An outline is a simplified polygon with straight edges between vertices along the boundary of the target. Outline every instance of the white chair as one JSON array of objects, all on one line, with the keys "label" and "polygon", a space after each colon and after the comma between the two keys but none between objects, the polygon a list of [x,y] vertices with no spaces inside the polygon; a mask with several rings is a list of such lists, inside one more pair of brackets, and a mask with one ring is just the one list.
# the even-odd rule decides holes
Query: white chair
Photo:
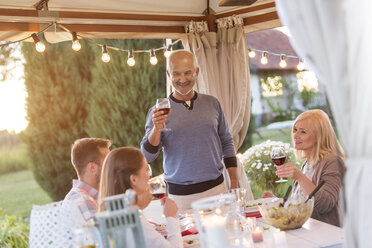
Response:
[{"label": "white chair", "polygon": [[95,215],[95,220],[97,227],[101,234],[101,238],[103,243],[103,247],[108,248],[132,247],[141,248],[145,248],[145,244],[142,227],[140,220],[138,207],[131,206],[120,210],[100,212]]},{"label": "white chair", "polygon": [[103,199],[102,200],[104,203],[107,211],[114,211],[123,209],[129,207],[130,205],[129,201],[127,197],[127,194],[118,194],[120,195],[109,196],[111,197],[106,197]]},{"label": "white chair", "polygon": [[30,221],[29,246],[31,248],[52,248],[61,247],[61,236],[58,224],[59,212],[63,201],[59,201],[44,205],[33,205],[31,212]]}]

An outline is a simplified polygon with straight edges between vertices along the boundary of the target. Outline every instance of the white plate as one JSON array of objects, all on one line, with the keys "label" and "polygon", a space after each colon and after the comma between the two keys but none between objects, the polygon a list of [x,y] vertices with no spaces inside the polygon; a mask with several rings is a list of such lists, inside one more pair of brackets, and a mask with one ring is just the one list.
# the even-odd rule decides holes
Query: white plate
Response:
[{"label": "white plate", "polygon": [[[184,247],[190,248],[193,247],[199,247],[200,243],[199,245],[199,235],[197,234],[192,234],[194,235],[189,235],[181,237],[183,238],[183,241]],[[188,242],[193,242],[190,244],[188,244]]]},{"label": "white plate", "polygon": [[[255,212],[259,211],[258,206],[264,203],[272,202],[273,199],[278,199],[274,197],[275,198],[262,198],[254,200],[253,200],[246,202],[245,207],[245,211],[246,213]],[[252,207],[247,207],[247,206],[251,206]]]}]

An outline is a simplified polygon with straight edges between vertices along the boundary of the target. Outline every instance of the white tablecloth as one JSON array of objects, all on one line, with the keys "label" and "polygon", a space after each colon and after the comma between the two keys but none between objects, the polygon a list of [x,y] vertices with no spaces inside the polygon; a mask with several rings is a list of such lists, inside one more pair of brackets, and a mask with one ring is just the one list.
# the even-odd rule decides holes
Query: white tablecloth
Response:
[{"label": "white tablecloth", "polygon": [[[287,244],[287,248],[321,248],[325,247],[334,248],[341,248],[344,240],[344,232],[342,228],[330,225],[311,218],[300,228],[293,230],[285,231]],[[275,247],[274,238],[274,232],[279,231],[273,227],[266,224],[262,218],[258,218],[257,221],[258,226],[269,228],[269,230],[263,231],[264,238],[264,242],[254,244],[254,248],[271,248]],[[160,204],[160,200],[155,200],[142,212],[148,219],[158,223],[165,223],[165,219],[162,215],[162,208]]]}]

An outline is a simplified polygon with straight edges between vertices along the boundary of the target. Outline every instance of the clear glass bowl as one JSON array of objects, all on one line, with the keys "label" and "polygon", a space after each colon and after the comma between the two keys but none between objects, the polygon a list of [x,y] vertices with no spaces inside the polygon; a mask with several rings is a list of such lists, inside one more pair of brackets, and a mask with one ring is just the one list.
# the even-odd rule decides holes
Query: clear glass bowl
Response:
[{"label": "clear glass bowl", "polygon": [[307,203],[303,202],[298,203],[294,204],[290,203],[286,203],[284,207],[280,207],[279,205],[281,201],[272,202],[263,204],[259,206],[259,210],[261,214],[264,219],[268,224],[280,229],[281,230],[289,230],[299,228],[309,219],[313,210],[314,202],[311,198]]}]

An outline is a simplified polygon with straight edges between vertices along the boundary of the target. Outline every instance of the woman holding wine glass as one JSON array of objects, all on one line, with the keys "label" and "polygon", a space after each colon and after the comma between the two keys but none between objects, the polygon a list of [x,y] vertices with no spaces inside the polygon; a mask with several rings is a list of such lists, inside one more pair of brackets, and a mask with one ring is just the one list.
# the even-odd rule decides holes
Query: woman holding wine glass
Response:
[{"label": "woman holding wine glass", "polygon": [[281,178],[293,178],[295,181],[292,195],[301,195],[308,196],[322,180],[326,182],[315,195],[314,209],[311,217],[333,225],[340,226],[339,211],[339,197],[345,172],[344,160],[345,156],[343,150],[338,141],[330,121],[326,113],[321,110],[309,110],[299,115],[296,119],[292,129],[292,138],[295,150],[295,155],[298,160],[306,159],[299,170],[294,163],[287,163],[277,168],[276,175]]},{"label": "woman holding wine glass", "polygon": [[[132,147],[120,147],[110,152],[105,159],[102,170],[99,194],[99,211],[104,211],[105,209],[102,199],[109,196],[125,193],[127,189],[133,189],[136,194],[136,203],[141,210],[147,207],[153,198],[152,194],[150,192],[148,183],[150,178],[148,165],[144,156],[139,149]],[[178,208],[174,201],[167,197],[162,197],[161,202],[164,207],[163,212],[167,222],[167,240],[161,235],[150,225],[145,217],[141,214],[140,218],[143,230],[146,246],[147,247],[157,248],[176,247],[180,248],[184,246],[178,221],[176,218]]]}]

